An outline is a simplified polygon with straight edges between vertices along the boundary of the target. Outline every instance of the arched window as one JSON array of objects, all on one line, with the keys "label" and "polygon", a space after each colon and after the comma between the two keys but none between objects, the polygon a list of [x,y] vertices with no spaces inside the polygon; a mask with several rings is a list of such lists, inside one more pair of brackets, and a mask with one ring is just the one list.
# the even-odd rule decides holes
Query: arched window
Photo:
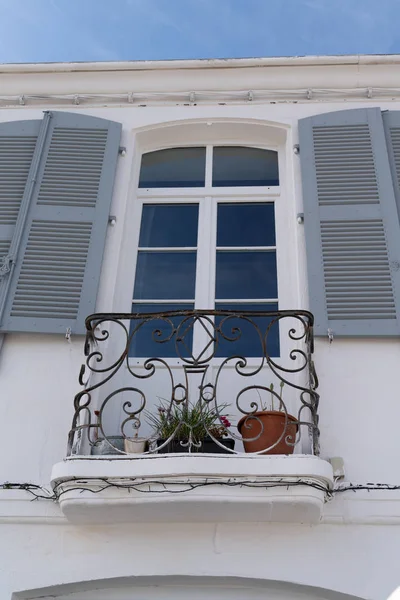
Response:
[{"label": "arched window", "polygon": [[[132,312],[153,312],[181,309],[277,310],[278,304],[275,222],[275,201],[279,194],[278,153],[274,150],[241,146],[199,146],[163,149],[143,154],[141,164],[138,195],[142,207]],[[130,351],[136,356],[152,356],[156,353],[160,354],[160,348],[144,330],[136,335]],[[246,356],[254,356],[254,348],[260,347],[244,329],[239,352]],[[161,349],[164,356],[175,356],[174,344],[165,343]],[[270,354],[279,356],[279,337],[276,331]],[[195,332],[189,343],[196,345],[196,338],[205,332]],[[227,350],[222,343],[216,355],[224,356]]]},{"label": "arched window", "polygon": [[[278,156],[276,151],[250,147],[230,146],[217,146],[210,149],[211,159],[211,179],[213,187],[240,186],[279,186]],[[204,187],[206,179],[206,147],[184,147],[182,148],[171,148],[145,153],[142,158],[139,182],[139,188],[159,188]]]}]

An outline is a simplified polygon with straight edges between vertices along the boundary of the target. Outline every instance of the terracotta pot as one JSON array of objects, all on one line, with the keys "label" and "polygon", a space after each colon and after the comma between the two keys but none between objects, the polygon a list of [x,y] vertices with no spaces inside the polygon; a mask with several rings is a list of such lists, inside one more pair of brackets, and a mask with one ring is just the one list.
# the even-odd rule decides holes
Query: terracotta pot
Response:
[{"label": "terracotta pot", "polygon": [[[273,445],[282,437],[278,443],[272,448],[260,453],[265,455],[288,454],[293,454],[294,446],[286,443],[286,438],[290,442],[294,444],[298,427],[297,420],[294,416],[278,411],[260,411],[243,417],[238,423],[237,427],[240,434],[242,435],[244,448],[247,453],[259,452]],[[286,432],[285,429],[285,421],[286,423]],[[258,438],[253,440],[250,438]]]}]

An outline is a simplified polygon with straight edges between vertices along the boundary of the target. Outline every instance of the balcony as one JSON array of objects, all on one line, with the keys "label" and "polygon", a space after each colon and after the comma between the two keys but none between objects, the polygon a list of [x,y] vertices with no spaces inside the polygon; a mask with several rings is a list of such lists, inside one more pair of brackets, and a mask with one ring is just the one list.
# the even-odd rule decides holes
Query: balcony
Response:
[{"label": "balcony", "polygon": [[326,495],[333,483],[331,465],[319,458],[318,382],[313,363],[313,316],[307,311],[278,311],[274,312],[188,310],[159,313],[133,314],[93,314],[86,321],[85,363],[81,369],[79,381],[82,388],[75,397],[72,426],[69,434],[67,458],[53,467],[52,482],[65,516],[74,523],[145,521],[274,521],[315,523],[320,520]]}]

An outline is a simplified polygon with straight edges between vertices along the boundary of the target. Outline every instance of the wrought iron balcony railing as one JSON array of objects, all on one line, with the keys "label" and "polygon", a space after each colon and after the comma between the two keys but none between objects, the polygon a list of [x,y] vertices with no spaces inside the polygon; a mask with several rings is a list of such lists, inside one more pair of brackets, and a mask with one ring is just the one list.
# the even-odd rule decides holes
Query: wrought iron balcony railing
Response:
[{"label": "wrought iron balcony railing", "polygon": [[104,313],[91,315],[86,320],[85,363],[82,367],[79,380],[83,388],[75,397],[73,422],[69,435],[68,454],[149,454],[171,452],[198,452],[264,454],[318,453],[318,383],[313,364],[313,315],[303,310],[283,311],[183,310],[158,313],[126,314]]}]

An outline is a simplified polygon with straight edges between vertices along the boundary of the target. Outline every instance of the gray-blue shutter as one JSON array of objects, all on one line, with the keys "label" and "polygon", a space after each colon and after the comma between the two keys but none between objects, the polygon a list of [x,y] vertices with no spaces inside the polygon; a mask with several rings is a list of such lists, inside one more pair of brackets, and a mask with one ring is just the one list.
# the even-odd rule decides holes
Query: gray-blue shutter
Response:
[{"label": "gray-blue shutter", "polygon": [[387,111],[382,113],[383,120],[385,131],[391,170],[395,194],[399,217],[400,219],[400,111]]},{"label": "gray-blue shutter", "polygon": [[26,189],[34,152],[41,122],[40,120],[14,121],[0,124],[0,299],[3,294],[10,267],[9,254],[17,220]]},{"label": "gray-blue shutter", "polygon": [[8,292],[0,332],[15,331],[52,333],[65,332],[69,327],[72,333],[84,333],[84,318],[95,310],[95,306],[118,154],[121,129],[121,124],[90,116],[63,112],[49,112],[50,120],[40,160],[38,173],[12,278]]},{"label": "gray-blue shutter", "polygon": [[336,336],[400,336],[400,230],[390,169],[381,112],[377,107],[328,113],[301,120],[299,124],[300,148],[310,307],[315,316],[315,333],[320,336],[327,335],[329,330]]}]

